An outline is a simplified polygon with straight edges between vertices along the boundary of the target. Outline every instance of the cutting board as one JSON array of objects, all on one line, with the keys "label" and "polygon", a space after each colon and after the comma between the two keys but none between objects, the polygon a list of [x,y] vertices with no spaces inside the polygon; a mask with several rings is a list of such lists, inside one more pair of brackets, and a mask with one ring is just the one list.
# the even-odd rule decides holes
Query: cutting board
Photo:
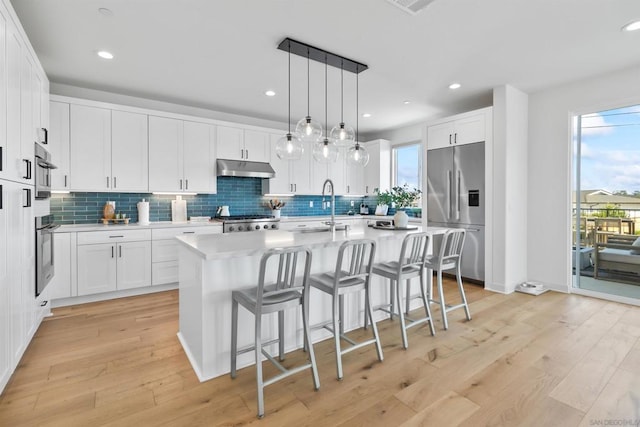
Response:
[{"label": "cutting board", "polygon": [[187,222],[187,207],[186,200],[171,200],[172,216],[172,223],[180,223]]}]

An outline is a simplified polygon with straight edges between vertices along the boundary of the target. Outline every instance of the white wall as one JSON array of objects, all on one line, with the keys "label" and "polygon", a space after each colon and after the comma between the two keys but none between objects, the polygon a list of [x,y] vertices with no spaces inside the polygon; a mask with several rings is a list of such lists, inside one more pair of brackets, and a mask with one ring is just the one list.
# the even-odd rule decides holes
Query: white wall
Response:
[{"label": "white wall", "polygon": [[393,129],[373,134],[364,135],[362,139],[363,141],[367,141],[377,139],[385,139],[390,141],[392,145],[402,144],[412,142],[421,142],[423,137],[423,129],[426,122],[425,122],[400,128]]},{"label": "white wall", "polygon": [[527,241],[528,255],[527,278],[531,280],[543,282],[553,289],[566,291],[570,288],[571,268],[569,247],[571,227],[570,210],[572,173],[571,168],[572,148],[570,142],[570,117],[574,114],[580,114],[640,103],[640,66],[611,73],[531,94],[529,98],[528,193],[528,208]]},{"label": "white wall", "polygon": [[527,143],[528,95],[511,86],[505,85],[494,89],[493,112],[493,193],[492,210],[493,236],[486,236],[493,239],[492,267],[493,281],[485,281],[486,289],[509,293],[513,292],[518,284],[527,280],[527,235],[526,231],[527,217]]}]

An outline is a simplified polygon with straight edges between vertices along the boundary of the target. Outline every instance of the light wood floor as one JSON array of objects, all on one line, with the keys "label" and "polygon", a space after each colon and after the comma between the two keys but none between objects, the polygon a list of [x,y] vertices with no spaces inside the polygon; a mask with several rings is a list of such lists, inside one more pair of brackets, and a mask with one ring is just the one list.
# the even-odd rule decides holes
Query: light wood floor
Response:
[{"label": "light wood floor", "polygon": [[[315,345],[322,388],[314,393],[310,374],[304,372],[266,388],[266,416],[262,421],[255,418],[255,368],[242,369],[235,381],[226,376],[199,384],[176,338],[178,310],[176,291],[57,309],[42,324],[0,400],[0,426],[159,426],[237,425],[241,424],[313,426],[393,425],[476,426],[486,425],[539,426],[605,425],[612,420],[640,420],[640,308],[578,296],[550,292],[537,297],[521,294],[503,295],[490,293],[475,285],[466,285],[474,320],[465,322],[462,309],[450,313],[450,330],[443,331],[438,320],[436,337],[431,337],[426,326],[409,331],[409,350],[402,350],[398,320],[379,322],[385,360],[379,364],[373,346],[344,356],[345,378],[339,383],[335,378],[335,364],[331,340]],[[286,364],[299,362],[305,353],[295,352],[288,356]],[[453,284],[448,282],[448,300],[454,300]],[[265,363],[267,375],[275,372],[270,364]]]}]

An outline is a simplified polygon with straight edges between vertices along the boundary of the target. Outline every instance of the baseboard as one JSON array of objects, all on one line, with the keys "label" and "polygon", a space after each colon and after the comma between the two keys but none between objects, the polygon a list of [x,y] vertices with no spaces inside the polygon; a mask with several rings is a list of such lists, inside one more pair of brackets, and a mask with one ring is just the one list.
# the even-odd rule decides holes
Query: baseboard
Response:
[{"label": "baseboard", "polygon": [[147,294],[161,292],[169,290],[178,289],[178,282],[167,284],[138,288],[88,295],[51,300],[51,307],[54,308],[95,302],[127,297]]},{"label": "baseboard", "polygon": [[177,335],[179,341],[191,365],[193,370],[197,377],[200,382],[203,382],[215,378],[215,376],[208,377],[203,375],[199,368],[191,351],[185,340],[180,332],[178,332]]}]

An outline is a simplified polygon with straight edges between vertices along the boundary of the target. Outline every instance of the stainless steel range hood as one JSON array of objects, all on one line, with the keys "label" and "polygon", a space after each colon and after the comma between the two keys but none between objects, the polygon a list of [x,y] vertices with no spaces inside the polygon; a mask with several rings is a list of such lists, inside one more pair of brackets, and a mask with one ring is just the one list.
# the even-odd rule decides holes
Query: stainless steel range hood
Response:
[{"label": "stainless steel range hood", "polygon": [[217,176],[253,177],[262,178],[271,178],[275,177],[275,172],[269,163],[260,162],[242,161],[227,159],[217,159]]}]

